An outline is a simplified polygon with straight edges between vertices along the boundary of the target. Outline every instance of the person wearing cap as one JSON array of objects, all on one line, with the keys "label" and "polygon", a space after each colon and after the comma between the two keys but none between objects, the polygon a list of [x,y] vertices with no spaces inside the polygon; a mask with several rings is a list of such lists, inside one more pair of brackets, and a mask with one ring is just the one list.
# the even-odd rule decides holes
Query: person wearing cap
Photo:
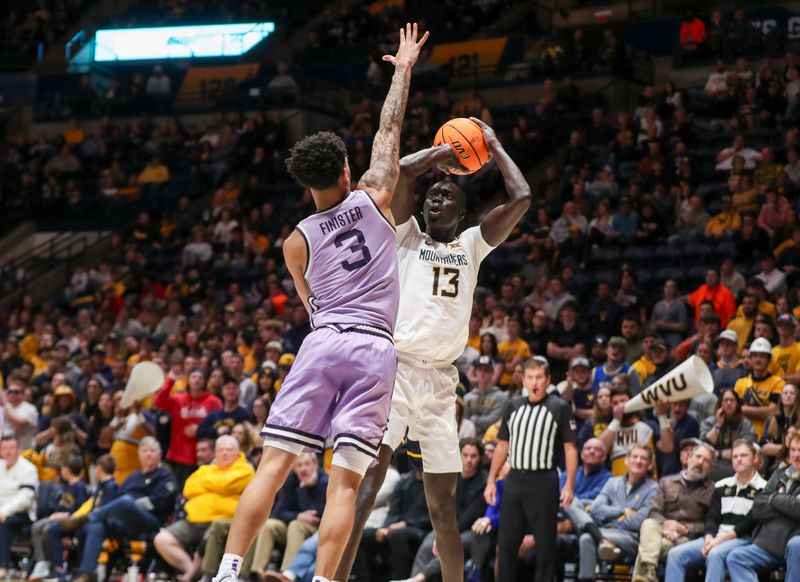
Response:
[{"label": "person wearing cap", "polygon": [[282,342],[276,340],[272,340],[266,343],[265,350],[265,361],[271,361],[277,366],[278,360],[283,352],[283,347]]},{"label": "person wearing cap", "polygon": [[739,339],[735,331],[731,329],[726,329],[719,334],[717,346],[717,357],[716,366],[712,371],[712,376],[714,380],[714,389],[717,394],[724,388],[733,388],[738,380],[745,375],[744,368],[741,360],[737,355]]},{"label": "person wearing cap", "polygon": [[638,394],[639,390],[639,379],[638,375],[632,367],[625,363],[625,359],[627,350],[627,344],[626,340],[619,336],[613,336],[608,342],[606,353],[607,358],[604,364],[596,366],[592,372],[592,390],[596,393],[599,388],[605,386],[610,388],[613,378],[619,375],[625,375],[630,377],[631,394]]},{"label": "person wearing cap", "polygon": [[607,357],[608,338],[604,335],[598,334],[592,337],[590,344],[590,352],[589,357],[592,368],[605,364]]},{"label": "person wearing cap", "polygon": [[782,378],[769,372],[769,367],[772,357],[772,348],[769,341],[763,338],[756,338],[750,346],[750,360],[752,367],[751,373],[736,382],[734,389],[741,399],[743,413],[753,423],[758,439],[762,438],[764,422],[768,417],[778,411],[778,405],[785,382]]},{"label": "person wearing cap", "polygon": [[659,562],[665,558],[671,549],[702,535],[705,526],[704,521],[715,489],[714,482],[707,478],[717,454],[709,445],[701,444],[692,449],[687,468],[679,474],[665,477],[660,480],[648,517],[642,523],[640,529],[639,548],[633,571],[632,582],[657,582],[656,570]]},{"label": "person wearing cap", "polygon": [[726,558],[735,549],[749,544],[749,538],[758,523],[753,519],[751,511],[755,498],[765,487],[767,483],[758,473],[758,452],[754,443],[744,439],[733,442],[733,466],[735,474],[716,483],[708,512],[705,517],[703,536],[673,548],[667,554],[665,579],[671,582],[682,582],[686,579],[687,568],[706,567],[706,582],[724,582],[726,575]]},{"label": "person wearing cap", "polygon": [[274,388],[276,393],[280,390],[285,379],[295,361],[295,355],[290,353],[284,353],[278,358],[277,367],[278,378],[274,381]]},{"label": "person wearing cap", "polygon": [[663,290],[663,299],[655,304],[652,311],[650,322],[652,330],[661,334],[665,341],[673,348],[680,344],[689,328],[690,321],[686,305],[678,297],[678,285],[674,279],[670,279],[665,282]]},{"label": "person wearing cap", "polygon": [[492,383],[492,374],[494,367],[494,361],[488,356],[482,356],[472,363],[477,373],[477,382],[474,388],[464,396],[464,418],[473,422],[476,428],[476,438],[482,438],[488,427],[500,419],[507,400],[507,394],[498,387]]},{"label": "person wearing cap", "polygon": [[715,267],[709,267],[706,272],[705,282],[689,295],[682,298],[693,307],[695,311],[695,322],[699,324],[701,315],[700,306],[702,302],[709,300],[713,303],[715,312],[720,318],[722,327],[725,327],[730,320],[734,318],[736,311],[736,303],[732,293],[727,288],[720,284],[720,275],[719,270]]},{"label": "person wearing cap", "polygon": [[780,343],[772,348],[772,360],[770,364],[770,372],[782,377],[786,383],[800,384],[800,342],[795,341],[794,337],[797,321],[791,313],[784,313],[777,318],[777,329]]},{"label": "person wearing cap", "polygon": [[53,423],[56,419],[65,418],[74,429],[76,439],[80,445],[85,444],[89,430],[88,421],[79,412],[74,391],[64,383],[56,388],[53,394],[53,401],[47,414],[41,414],[36,430],[35,443],[41,449],[51,442],[56,434],[56,430]]},{"label": "person wearing cap", "polygon": [[595,393],[592,389],[591,372],[592,368],[589,360],[582,356],[571,359],[568,375],[566,379],[557,385],[558,392],[565,401],[573,403],[573,408],[577,426],[579,431],[584,421],[592,417]]},{"label": "person wearing cap", "polygon": [[520,337],[521,329],[521,323],[519,319],[515,318],[507,318],[506,323],[507,339],[498,345],[498,352],[504,363],[504,370],[499,382],[500,386],[507,387],[511,382],[514,370],[516,366],[521,364],[532,355],[528,343]]},{"label": "person wearing cap", "polygon": [[717,214],[710,218],[705,227],[705,234],[706,238],[712,241],[718,241],[724,238],[730,238],[734,232],[738,231],[741,227],[741,217],[737,211],[733,208],[730,195],[723,195],[721,199],[722,205],[721,211]]}]

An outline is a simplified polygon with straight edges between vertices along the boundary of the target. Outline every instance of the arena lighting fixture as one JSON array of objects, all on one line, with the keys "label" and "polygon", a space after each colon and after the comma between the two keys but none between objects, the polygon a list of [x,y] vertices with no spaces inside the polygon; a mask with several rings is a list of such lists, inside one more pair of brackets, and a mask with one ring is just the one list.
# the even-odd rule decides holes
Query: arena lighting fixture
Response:
[{"label": "arena lighting fixture", "polygon": [[210,57],[235,57],[246,53],[275,30],[275,22],[248,23],[120,29],[103,29],[96,32],[94,42],[94,61],[99,62],[175,59]]}]

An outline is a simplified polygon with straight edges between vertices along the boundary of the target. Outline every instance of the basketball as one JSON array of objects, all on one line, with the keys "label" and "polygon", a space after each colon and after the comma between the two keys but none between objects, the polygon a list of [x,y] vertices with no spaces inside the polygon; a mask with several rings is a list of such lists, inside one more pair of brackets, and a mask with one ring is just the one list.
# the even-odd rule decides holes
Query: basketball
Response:
[{"label": "basketball", "polygon": [[484,139],[483,133],[479,125],[467,118],[455,118],[448,121],[437,131],[433,145],[438,146],[444,143],[449,143],[457,155],[464,170],[452,169],[447,169],[448,173],[463,175],[472,174],[481,168],[491,157]]}]

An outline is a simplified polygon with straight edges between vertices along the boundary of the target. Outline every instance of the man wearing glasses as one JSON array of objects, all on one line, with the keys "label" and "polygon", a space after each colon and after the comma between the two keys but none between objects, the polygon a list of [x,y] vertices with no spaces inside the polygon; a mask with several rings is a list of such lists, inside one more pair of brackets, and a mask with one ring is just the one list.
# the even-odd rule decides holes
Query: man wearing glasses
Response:
[{"label": "man wearing glasses", "polygon": [[17,440],[21,450],[34,449],[34,440],[39,414],[35,406],[24,400],[24,384],[11,373],[8,388],[0,394],[0,403],[3,412],[4,420],[0,419],[0,427],[3,436],[14,436]]}]

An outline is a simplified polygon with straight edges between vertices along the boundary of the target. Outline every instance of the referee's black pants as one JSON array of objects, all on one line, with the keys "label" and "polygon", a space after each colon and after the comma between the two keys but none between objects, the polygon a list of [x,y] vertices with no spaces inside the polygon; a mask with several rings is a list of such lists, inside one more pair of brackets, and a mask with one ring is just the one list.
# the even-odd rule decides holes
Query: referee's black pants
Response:
[{"label": "referee's black pants", "polygon": [[498,580],[502,582],[517,582],[518,549],[525,535],[531,532],[534,536],[536,547],[536,572],[535,581],[540,582],[552,582],[555,576],[556,566],[557,515],[559,507],[559,486],[557,472],[553,470],[545,471],[525,471],[511,470],[506,478],[503,488],[500,510],[500,521],[498,537]]}]

